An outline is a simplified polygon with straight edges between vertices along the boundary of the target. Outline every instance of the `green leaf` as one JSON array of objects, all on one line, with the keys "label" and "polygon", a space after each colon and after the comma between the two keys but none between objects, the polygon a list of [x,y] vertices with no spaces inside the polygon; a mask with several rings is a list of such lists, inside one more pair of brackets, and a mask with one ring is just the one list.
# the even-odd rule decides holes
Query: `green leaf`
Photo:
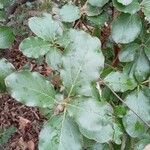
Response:
[{"label": "green leaf", "polygon": [[148,78],[148,77],[150,74],[150,62],[146,56],[144,52],[145,51],[140,51],[140,53],[138,53],[138,58],[136,62],[135,72],[135,76],[138,81],[141,82]]},{"label": "green leaf", "polygon": [[109,0],[88,0],[88,3],[92,5],[93,6],[102,7],[107,3],[108,3]]},{"label": "green leaf", "polygon": [[7,60],[3,58],[4,59],[0,59],[0,92],[4,92],[6,89],[6,87],[4,81],[7,76],[12,73],[15,69],[12,64],[7,61]]},{"label": "green leaf", "polygon": [[114,91],[119,92],[124,92],[128,90],[133,90],[137,85],[137,84],[133,78],[129,78],[127,75],[120,72],[113,72],[109,74],[104,80]]},{"label": "green leaf", "polygon": [[42,77],[39,73],[35,72],[32,73],[28,71],[23,71],[19,72],[13,73],[6,78],[6,84],[9,89],[10,92],[12,97],[28,106],[32,106],[47,107],[52,107],[54,103],[55,99],[55,92],[51,84]]},{"label": "green leaf", "polygon": [[127,133],[132,137],[134,138],[139,137],[140,137],[147,132],[148,128],[143,122],[143,121],[140,120],[132,111],[128,111],[127,113],[123,118],[123,124]]},{"label": "green leaf", "polygon": [[112,36],[113,40],[117,43],[129,43],[133,41],[137,38],[140,33],[142,26],[141,21],[139,16],[135,14],[135,15],[124,14],[122,13],[118,18],[113,21],[112,28]]},{"label": "green leaf", "polygon": [[91,25],[93,25],[97,27],[102,27],[103,26],[106,21],[107,23],[108,17],[109,17],[107,13],[105,13],[105,12],[97,16],[89,16],[86,18],[90,21]]},{"label": "green leaf", "polygon": [[132,3],[134,1],[132,0],[117,0],[118,2],[124,5],[128,5]]},{"label": "green leaf", "polygon": [[134,14],[138,11],[140,10],[140,5],[138,1],[139,0],[134,0],[128,5],[124,5],[120,3],[117,2],[117,0],[113,0],[113,4],[115,8],[116,6],[116,9],[122,12],[127,13]]},{"label": "green leaf", "polygon": [[109,145],[108,144],[104,144],[96,143],[92,145],[88,148],[85,150],[110,150],[109,147]]},{"label": "green leaf", "polygon": [[62,59],[63,69],[61,69],[60,74],[61,77],[63,81],[64,86],[66,87],[66,91],[71,95],[76,93],[79,94],[88,96],[91,95],[91,88],[90,83],[98,79],[100,71],[102,71],[104,64],[104,57],[101,51],[101,43],[98,38],[94,37],[92,37],[88,34],[83,31],[79,31],[71,29],[67,34],[68,44],[67,43],[66,53],[65,53],[63,58]]},{"label": "green leaf", "polygon": [[139,48],[141,48],[139,44],[134,43],[130,43],[132,44],[127,45],[123,48],[119,54],[119,60],[122,62],[129,62],[134,61],[136,53],[138,52],[136,51],[141,49]]},{"label": "green leaf", "polygon": [[120,124],[116,123],[114,123],[114,128],[113,126],[114,130],[113,140],[116,144],[120,145],[122,141],[121,142],[121,138],[123,134],[123,132]]},{"label": "green leaf", "polygon": [[62,62],[62,53],[57,49],[55,48],[49,52],[48,53],[46,56],[46,61],[50,67],[51,67],[55,70],[59,70],[61,66]]},{"label": "green leaf", "polygon": [[26,56],[30,58],[39,58],[40,56],[44,56],[46,53],[52,49],[50,42],[48,42],[40,38],[36,37],[30,37],[25,39],[21,42],[21,43],[19,47],[19,48],[23,53]]},{"label": "green leaf", "polygon": [[[12,126],[7,128],[1,129],[0,130],[0,146],[5,144],[9,139],[10,138],[12,134],[14,134],[15,131],[16,133],[16,128]],[[1,148],[2,147],[0,147],[0,148]]]},{"label": "green leaf", "polygon": [[[146,90],[144,89],[140,90],[136,91],[138,90],[136,90],[132,92],[125,97],[125,102],[129,107],[131,109],[137,114],[146,122],[150,122],[150,100],[149,95],[148,95]],[[146,89],[149,90],[148,94],[150,91],[150,89]]]},{"label": "green leaf", "polygon": [[59,35],[62,35],[63,29],[62,24],[59,22],[53,19],[51,15],[46,13],[44,13],[43,16],[39,17],[34,17],[30,18],[28,23],[30,28],[34,34],[35,34],[39,37],[46,40],[50,41],[54,41]]},{"label": "green leaf", "polygon": [[141,4],[142,8],[143,13],[144,12],[146,19],[147,20],[150,22],[150,1],[148,0],[143,0]]},{"label": "green leaf", "polygon": [[140,141],[136,143],[135,148],[135,150],[147,150],[149,149],[144,149],[149,143],[150,145],[150,139],[141,139]]},{"label": "green leaf", "polygon": [[64,114],[65,115],[59,116],[54,116],[48,123],[44,125],[44,127],[41,132],[40,134],[39,141],[39,150],[49,150],[47,149],[56,150],[81,150],[82,148],[82,142],[83,140],[81,135],[75,122],[70,118]]},{"label": "green leaf", "polygon": [[10,47],[14,40],[14,35],[12,31],[9,27],[4,26],[0,26],[0,49],[5,49]]},{"label": "green leaf", "polygon": [[90,139],[92,139],[98,142],[103,143],[110,141],[113,137],[113,124],[112,115],[113,111],[111,106],[107,103],[103,103],[96,100],[92,98],[86,98],[82,97],[84,98],[78,98],[73,100],[70,106],[68,106],[68,110],[71,117],[72,116],[75,120],[79,126],[80,132],[86,137]]},{"label": "green leaf", "polygon": [[102,11],[103,10],[98,7],[94,6],[93,6],[88,3],[86,4],[84,10],[85,8],[85,14],[86,12],[87,16],[95,16],[99,15]]},{"label": "green leaf", "polygon": [[65,5],[61,8],[59,13],[60,15],[61,20],[64,22],[73,22],[78,19],[80,18],[80,11],[78,7],[74,5],[68,4],[70,5],[66,4],[68,5]]}]

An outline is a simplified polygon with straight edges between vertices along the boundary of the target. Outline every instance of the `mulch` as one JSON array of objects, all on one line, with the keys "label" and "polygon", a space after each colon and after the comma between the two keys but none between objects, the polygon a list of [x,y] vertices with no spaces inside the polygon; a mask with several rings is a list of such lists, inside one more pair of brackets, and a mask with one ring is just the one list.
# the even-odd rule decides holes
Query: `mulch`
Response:
[{"label": "mulch", "polygon": [[[37,108],[28,107],[18,102],[11,97],[8,93],[3,93],[5,94],[0,94],[0,128],[6,128],[12,126],[16,127],[17,131],[13,134],[9,140],[3,147],[4,150],[37,150],[39,132],[40,132],[42,126],[46,119],[42,116]],[[50,74],[50,70],[45,63],[38,65],[37,65],[35,60],[28,60],[18,49],[18,44],[15,42],[11,49],[7,50],[1,57],[5,58],[15,66],[16,70],[20,70],[22,69],[24,65],[28,65],[32,71],[37,71],[42,74],[46,76],[48,71]],[[0,149],[1,150],[1,146]]]}]

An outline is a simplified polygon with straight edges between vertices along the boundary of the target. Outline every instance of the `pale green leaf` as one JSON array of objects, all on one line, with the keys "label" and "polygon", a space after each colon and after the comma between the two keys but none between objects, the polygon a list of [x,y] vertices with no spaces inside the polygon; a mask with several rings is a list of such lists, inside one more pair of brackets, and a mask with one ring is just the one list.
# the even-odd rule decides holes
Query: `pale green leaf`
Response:
[{"label": "pale green leaf", "polygon": [[4,81],[5,78],[15,70],[15,69],[12,64],[7,61],[7,60],[3,58],[4,59],[0,59],[0,92],[4,92],[6,89]]},{"label": "pale green leaf", "polygon": [[47,53],[46,57],[46,61],[51,68],[52,66],[52,69],[57,70],[59,70],[61,66],[62,62],[62,53],[57,49],[55,48],[53,49],[49,52]]},{"label": "pale green leaf", "polygon": [[51,15],[46,13],[44,13],[43,16],[39,17],[34,17],[30,18],[28,23],[30,28],[34,34],[35,34],[39,37],[49,41],[53,41],[54,40],[60,35],[62,35],[63,29],[62,24],[59,22],[53,19]]},{"label": "pale green leaf", "polygon": [[10,47],[14,40],[14,35],[12,31],[9,27],[4,26],[0,26],[0,49],[5,49]]},{"label": "pale green leaf", "polygon": [[19,48],[23,53],[26,56],[30,58],[39,58],[41,56],[45,55],[48,51],[52,50],[52,48],[50,42],[48,42],[40,38],[36,37],[31,37],[24,39],[21,43],[19,47]]},{"label": "pale green leaf", "polygon": [[128,5],[124,5],[120,3],[117,2],[117,0],[113,0],[113,4],[115,8],[116,6],[116,9],[122,12],[127,13],[134,14],[138,11],[140,10],[140,5],[138,1],[139,0],[134,0]]},{"label": "pale green leaf", "polygon": [[123,118],[123,124],[127,133],[132,137],[134,138],[139,137],[140,137],[146,133],[148,128],[147,127],[143,122],[143,121],[140,120],[132,111],[128,111],[127,113]]},{"label": "pale green leaf", "polygon": [[102,70],[104,65],[104,57],[101,51],[101,43],[99,39],[95,37],[92,37],[88,34],[83,31],[79,31],[71,29],[67,34],[68,44],[66,43],[67,46],[66,51],[63,58],[62,59],[63,68],[61,70],[60,75],[63,81],[64,86],[66,87],[66,91],[71,95],[76,93],[78,94],[87,95],[87,96],[91,95],[91,89],[90,85],[91,83],[99,78],[99,74]]},{"label": "pale green leaf", "polygon": [[132,3],[133,0],[117,0],[118,2],[124,5],[130,5],[128,4]]},{"label": "pale green leaf", "polygon": [[139,16],[135,14],[134,15],[124,14],[122,13],[119,17],[114,20],[112,26],[112,36],[113,40],[117,43],[129,43],[133,41],[137,38],[140,33],[142,26],[142,24]]},{"label": "pale green leaf", "polygon": [[66,4],[68,5],[65,5],[61,8],[59,12],[61,20],[64,22],[73,22],[78,19],[80,18],[80,11],[78,7],[74,5],[68,4],[70,5]]},{"label": "pale green leaf", "polygon": [[128,45],[127,45],[123,48],[119,54],[119,60],[122,62],[130,62],[134,60],[135,58],[135,56],[137,52],[137,50],[141,50],[139,49],[141,48],[139,44],[133,43]]},{"label": "pale green leaf", "polygon": [[28,106],[32,106],[47,107],[51,107],[54,105],[55,97],[55,92],[52,86],[49,82],[45,80],[43,76],[36,72],[30,73],[32,72],[26,71],[20,71],[22,72],[17,72],[10,74],[12,75],[7,76],[6,81],[5,79],[6,83],[7,87],[8,87],[12,97]]},{"label": "pale green leaf", "polygon": [[104,80],[114,91],[119,92],[124,92],[128,90],[133,90],[137,85],[137,84],[133,78],[129,78],[126,74],[119,72],[113,72],[111,73],[107,76],[106,77]]},{"label": "pale green leaf", "polygon": [[114,130],[113,140],[116,144],[120,145],[122,141],[121,142],[121,138],[123,134],[123,132],[120,124],[114,123],[114,128],[113,126]]},{"label": "pale green leaf", "polygon": [[39,150],[50,150],[48,149],[55,150],[82,150],[82,137],[75,122],[70,118],[64,114],[65,115],[59,116],[55,116],[51,119],[50,119],[48,123],[45,124],[43,129],[41,131],[39,138]]},{"label": "pale green leaf", "polygon": [[92,5],[93,6],[102,7],[107,3],[108,3],[109,0],[88,0],[88,3]]},{"label": "pale green leaf", "polygon": [[148,92],[144,89],[142,90],[136,90],[132,92],[125,97],[125,102],[129,107],[131,109],[136,113],[146,122],[150,122],[150,98],[148,94],[146,93],[149,93],[150,91],[150,89],[147,89],[149,92]]},{"label": "pale green leaf", "polygon": [[143,13],[144,12],[146,19],[147,20],[150,22],[150,1],[148,0],[143,0],[141,4],[142,8]]},{"label": "pale green leaf", "polygon": [[80,132],[86,137],[90,139],[92,139],[98,142],[103,143],[107,142],[113,138],[113,124],[112,115],[113,111],[111,106],[107,103],[103,103],[96,100],[92,98],[76,98],[78,99],[74,99],[72,103],[68,107],[69,114],[73,117],[79,126]]},{"label": "pale green leaf", "polygon": [[135,149],[133,150],[150,150],[148,149],[143,149],[146,148],[146,145],[147,147],[150,143],[150,139],[141,139],[140,141],[135,144]]}]

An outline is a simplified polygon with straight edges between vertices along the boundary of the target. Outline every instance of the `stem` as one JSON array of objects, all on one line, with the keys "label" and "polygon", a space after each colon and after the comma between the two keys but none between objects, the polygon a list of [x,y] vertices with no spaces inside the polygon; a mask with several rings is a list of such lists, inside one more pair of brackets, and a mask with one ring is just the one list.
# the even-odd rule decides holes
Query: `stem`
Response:
[{"label": "stem", "polygon": [[117,94],[116,94],[114,90],[101,79],[101,80],[104,84],[104,85],[108,87],[115,96],[125,105],[134,113],[137,117],[145,123],[145,125],[147,125],[150,129],[150,125],[145,121],[133,110],[131,109],[133,108],[129,108],[131,107],[127,105],[121,97]]}]

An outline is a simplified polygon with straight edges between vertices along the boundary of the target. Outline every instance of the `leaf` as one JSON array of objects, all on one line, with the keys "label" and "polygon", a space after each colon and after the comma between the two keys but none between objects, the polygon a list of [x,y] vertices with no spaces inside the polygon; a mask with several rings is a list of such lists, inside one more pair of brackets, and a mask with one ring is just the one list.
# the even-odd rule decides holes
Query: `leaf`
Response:
[{"label": "leaf", "polygon": [[113,40],[117,43],[123,43],[123,44],[132,42],[133,41],[137,38],[140,33],[142,26],[141,21],[139,16],[135,14],[135,15],[124,14],[122,13],[118,18],[113,21],[112,28],[112,36]]},{"label": "leaf", "polygon": [[65,45],[67,45],[66,52],[63,57],[62,60],[63,69],[61,69],[60,74],[61,77],[63,81],[63,85],[65,86],[66,90],[69,94],[70,95],[77,93],[79,94],[88,96],[91,95],[91,88],[90,84],[99,78],[99,74],[102,70],[104,65],[104,57],[101,51],[101,43],[98,38],[94,37],[92,37],[88,34],[83,31],[79,31],[71,29],[67,34],[68,44]]},{"label": "leaf", "polygon": [[88,0],[88,3],[92,5],[93,6],[102,7],[107,3],[108,3],[109,0]]},{"label": "leaf", "polygon": [[78,129],[78,128],[71,118],[65,115],[65,114],[62,116],[55,116],[46,124],[45,124],[43,129],[42,130],[40,134],[39,141],[39,150],[47,150],[51,148],[51,150],[81,150],[82,148],[82,137]]},{"label": "leaf", "polygon": [[62,24],[59,22],[53,19],[51,15],[46,13],[44,13],[42,17],[34,17],[30,18],[28,23],[30,28],[34,34],[35,34],[39,37],[46,40],[50,41],[54,41],[59,35],[62,35],[63,29]]},{"label": "leaf", "polygon": [[5,59],[3,58],[4,59],[0,59],[0,92],[4,92],[6,89],[5,83],[4,82],[5,78],[15,70],[14,66]]},{"label": "leaf", "polygon": [[144,13],[146,17],[146,21],[147,19],[150,23],[150,1],[148,0],[143,0],[141,4],[142,8],[142,10]]},{"label": "leaf", "polygon": [[132,137],[135,138],[140,137],[147,132],[148,129],[146,125],[131,111],[126,112],[128,113],[123,117],[123,124],[127,133]]},{"label": "leaf", "polygon": [[50,67],[51,67],[55,70],[59,70],[62,63],[62,54],[58,49],[54,48],[54,49],[47,53],[46,57],[46,61]]},{"label": "leaf", "polygon": [[103,26],[106,21],[107,23],[108,17],[109,17],[107,13],[105,13],[105,12],[97,16],[89,16],[86,18],[90,21],[91,25],[93,25],[97,27],[102,27]]},{"label": "leaf", "polygon": [[14,35],[12,31],[9,27],[4,26],[0,26],[0,49],[5,49],[10,47],[14,40]]},{"label": "leaf", "polygon": [[71,105],[68,106],[68,111],[70,115],[71,116],[73,117],[79,126],[80,132],[86,137],[90,139],[94,140],[98,142],[103,143],[107,142],[113,138],[113,124],[112,115],[113,111],[111,107],[108,103],[105,103],[99,102],[93,98],[88,98],[82,97],[84,98],[78,98],[73,100],[71,104]]},{"label": "leaf", "polygon": [[134,61],[136,53],[138,52],[136,51],[140,49],[140,45],[135,43],[130,43],[132,44],[127,45],[123,48],[119,54],[119,60],[122,62],[129,62]]},{"label": "leaf", "polygon": [[146,122],[150,122],[150,102],[149,95],[146,93],[149,93],[150,91],[150,89],[147,89],[149,92],[148,92],[144,89],[140,90],[136,91],[138,90],[136,90],[132,92],[125,97],[125,102],[129,107],[131,109],[136,113]]},{"label": "leaf", "polygon": [[95,16],[99,15],[102,11],[103,10],[98,7],[94,6],[93,6],[88,3],[86,4],[84,10],[85,8],[85,12],[87,16]]},{"label": "leaf", "polygon": [[70,5],[66,4],[68,5],[65,5],[61,8],[59,12],[61,20],[64,22],[73,22],[78,19],[80,18],[80,11],[78,7],[74,5],[68,4]]},{"label": "leaf", "polygon": [[55,97],[55,92],[51,84],[42,77],[39,73],[35,72],[32,73],[28,71],[20,71],[22,72],[17,72],[13,73],[6,78],[6,84],[9,89],[10,92],[12,97],[28,106],[32,106],[47,107],[51,107],[54,105]]},{"label": "leaf", "polygon": [[128,5],[134,1],[132,0],[117,0],[118,2],[124,5]]},{"label": "leaf", "polygon": [[115,92],[124,92],[128,90],[133,90],[137,85],[137,84],[133,78],[129,78],[127,75],[120,72],[113,72],[109,74],[104,80]]},{"label": "leaf", "polygon": [[50,43],[40,38],[36,37],[31,37],[24,39],[21,43],[19,47],[19,48],[23,53],[26,56],[30,58],[39,58],[40,56],[44,56],[47,52],[53,49],[54,48],[52,48]]},{"label": "leaf", "polygon": [[[11,135],[15,133],[17,129],[14,127],[12,126],[7,128],[1,129],[0,130],[0,146],[3,145],[8,141],[11,136]],[[0,147],[0,148],[1,148],[2,147]]]},{"label": "leaf", "polygon": [[149,150],[147,149],[143,149],[150,143],[150,139],[141,139],[140,141],[136,143],[135,148],[137,150]]},{"label": "leaf", "polygon": [[113,0],[113,4],[115,8],[116,6],[116,9],[122,12],[127,13],[134,14],[138,11],[140,10],[140,5],[138,1],[139,0],[134,0],[128,5],[124,5],[120,3],[117,2],[117,0]]},{"label": "leaf", "polygon": [[120,145],[122,141],[121,140],[122,134],[123,136],[123,130],[122,132],[121,125],[120,124],[114,123],[114,128],[113,126],[114,130],[113,140],[116,144]]},{"label": "leaf", "polygon": [[137,80],[137,81],[141,82],[145,80],[146,78],[147,80],[147,78],[150,74],[150,63],[144,52],[145,51],[140,51],[139,55],[138,53],[138,58],[136,62],[135,72],[135,76]]}]

